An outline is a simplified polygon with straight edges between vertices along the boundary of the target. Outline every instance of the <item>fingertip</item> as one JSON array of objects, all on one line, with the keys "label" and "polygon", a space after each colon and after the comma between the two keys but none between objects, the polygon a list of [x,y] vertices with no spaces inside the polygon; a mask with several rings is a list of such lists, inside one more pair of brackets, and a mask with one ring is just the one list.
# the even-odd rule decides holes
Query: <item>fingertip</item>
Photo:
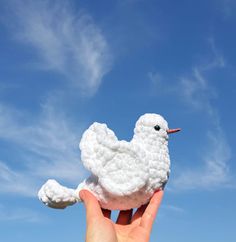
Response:
[{"label": "fingertip", "polygon": [[81,199],[85,204],[85,205],[88,204],[99,204],[99,202],[95,195],[91,192],[88,190],[84,189],[80,191],[79,194],[79,195]]},{"label": "fingertip", "polygon": [[164,195],[164,191],[160,189],[160,190],[155,191],[152,198],[157,198],[162,199],[163,195]]},{"label": "fingertip", "polygon": [[82,190],[79,192],[79,196],[82,201],[84,201],[86,196],[86,190]]},{"label": "fingertip", "polygon": [[89,201],[97,201],[96,197],[89,191],[85,189],[84,189],[79,192],[79,196],[84,203],[87,203]]},{"label": "fingertip", "polygon": [[84,203],[86,209],[86,213],[87,219],[88,221],[95,218],[100,217],[103,215],[102,212],[99,202],[95,196],[94,194],[89,191],[84,189],[85,190],[81,190],[79,193],[81,199]]},{"label": "fingertip", "polygon": [[155,194],[160,193],[158,194],[163,194],[164,192],[165,191],[161,188],[157,190],[153,193]]},{"label": "fingertip", "polygon": [[153,195],[147,207],[141,220],[141,221],[140,225],[145,228],[149,230],[147,231],[151,231],[152,226],[156,216],[161,203],[162,199],[164,193],[163,190],[157,190]]}]

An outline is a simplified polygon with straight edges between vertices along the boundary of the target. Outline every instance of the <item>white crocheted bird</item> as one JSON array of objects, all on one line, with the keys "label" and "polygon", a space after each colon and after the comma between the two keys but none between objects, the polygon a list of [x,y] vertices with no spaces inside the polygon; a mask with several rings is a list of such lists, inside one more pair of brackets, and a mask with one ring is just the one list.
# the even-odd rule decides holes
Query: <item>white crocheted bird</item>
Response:
[{"label": "white crocheted bird", "polygon": [[170,162],[168,148],[168,134],[180,131],[180,129],[169,129],[166,121],[161,115],[149,113],[141,116],[136,123],[132,140],[129,142],[123,140],[119,141],[112,130],[107,127],[107,125],[95,122],[85,131],[80,142],[81,156],[81,160],[85,167],[91,172],[91,176],[85,180],[75,189],[70,189],[62,186],[54,180],[50,179],[43,185],[38,193],[39,199],[48,206],[54,208],[62,208],[80,201],[79,192],[82,189],[86,189],[93,193],[99,201],[102,208],[113,210],[127,210],[133,208],[137,208],[149,201],[155,191],[164,187],[168,179],[170,170]]}]

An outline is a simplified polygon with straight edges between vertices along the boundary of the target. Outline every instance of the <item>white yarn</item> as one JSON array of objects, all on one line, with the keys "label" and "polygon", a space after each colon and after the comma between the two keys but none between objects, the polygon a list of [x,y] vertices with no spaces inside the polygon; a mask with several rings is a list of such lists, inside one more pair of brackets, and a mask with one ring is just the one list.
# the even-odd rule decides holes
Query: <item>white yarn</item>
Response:
[{"label": "white yarn", "polygon": [[[168,136],[167,132],[168,128],[168,124],[162,116],[157,114],[144,114],[138,120],[135,126],[133,139],[129,142],[125,141],[119,141],[112,130],[109,129],[106,124],[94,123],[84,132],[80,143],[81,155],[81,159],[85,167],[92,172],[91,176],[79,185],[77,189],[73,190],[62,186],[54,180],[49,180],[43,185],[38,194],[40,200],[48,206],[55,208],[62,208],[80,201],[79,192],[82,189],[86,189],[92,192],[96,196],[100,203],[101,207],[112,210],[116,209],[123,210],[138,207],[148,202],[155,191],[162,188],[167,182],[170,170],[170,162],[168,148]],[[159,125],[160,130],[155,130],[155,125]]]}]

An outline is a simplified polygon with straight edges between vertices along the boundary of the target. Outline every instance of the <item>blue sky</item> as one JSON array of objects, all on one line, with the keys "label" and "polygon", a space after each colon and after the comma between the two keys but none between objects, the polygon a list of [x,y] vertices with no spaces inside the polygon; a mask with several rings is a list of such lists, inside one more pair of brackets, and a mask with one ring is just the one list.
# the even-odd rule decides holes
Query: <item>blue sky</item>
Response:
[{"label": "blue sky", "polygon": [[235,147],[236,117],[234,109],[236,90],[236,54],[235,43],[236,5],[234,0],[207,0],[192,1],[156,0],[84,1],[35,1],[27,0],[11,1],[2,0],[0,7],[0,196],[0,240],[5,242],[22,241],[83,241],[85,234],[85,212],[83,206],[79,204],[61,211],[50,209],[42,205],[37,198],[37,191],[47,179],[54,178],[63,184],[75,188],[88,174],[80,162],[80,152],[78,146],[83,131],[94,121],[107,123],[120,139],[131,139],[135,122],[141,114],[149,112],[161,113],[167,120],[170,127],[182,127],[182,132],[171,136],[169,144],[172,166],[172,171],[160,212],[153,229],[151,241],[234,242],[236,237],[235,226],[236,181],[234,175],[236,170],[234,145]]}]

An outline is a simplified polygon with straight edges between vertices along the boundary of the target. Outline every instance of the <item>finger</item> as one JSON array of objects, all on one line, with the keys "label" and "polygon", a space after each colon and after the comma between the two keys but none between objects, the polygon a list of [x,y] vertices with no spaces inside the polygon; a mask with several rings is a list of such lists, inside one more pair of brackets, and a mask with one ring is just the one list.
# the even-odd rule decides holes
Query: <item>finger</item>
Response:
[{"label": "finger", "polygon": [[103,216],[100,205],[99,204],[97,200],[93,194],[86,190],[81,190],[79,194],[80,197],[84,203],[86,208],[86,214],[87,220],[94,219],[92,218],[97,218]]},{"label": "finger", "polygon": [[150,232],[154,221],[159,207],[160,207],[161,202],[163,195],[163,191],[159,190],[161,191],[156,192],[151,199],[150,202],[147,207],[141,219],[140,226],[148,230],[148,232]]},{"label": "finger", "polygon": [[133,210],[131,208],[130,210],[120,211],[120,212],[117,219],[116,223],[121,225],[125,225],[130,224],[131,218],[132,218],[132,214]]},{"label": "finger", "polygon": [[105,217],[110,219],[111,215],[111,210],[103,209],[102,208],[102,212],[104,216]]},{"label": "finger", "polygon": [[149,204],[144,204],[146,205],[143,205],[137,209],[137,210],[134,214],[131,220],[131,223],[134,224],[140,224],[141,218],[145,210],[148,205]]}]

